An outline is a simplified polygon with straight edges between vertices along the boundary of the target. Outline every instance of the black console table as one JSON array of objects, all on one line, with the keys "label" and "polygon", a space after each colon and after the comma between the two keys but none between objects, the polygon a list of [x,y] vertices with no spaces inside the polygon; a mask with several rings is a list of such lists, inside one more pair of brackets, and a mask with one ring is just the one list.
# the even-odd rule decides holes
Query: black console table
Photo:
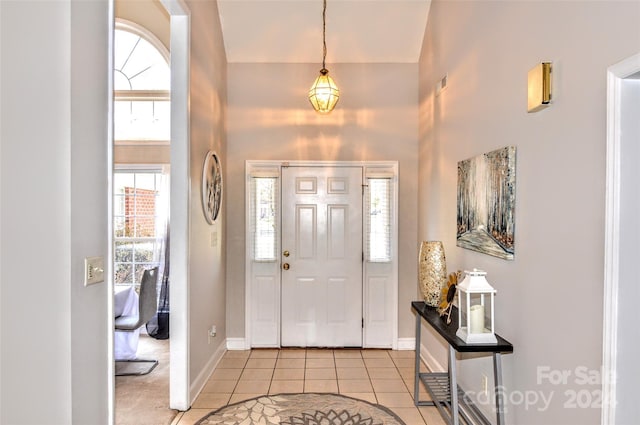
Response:
[{"label": "black console table", "polygon": [[[497,425],[504,425],[503,394],[501,366],[501,353],[513,353],[513,345],[500,336],[496,334],[497,344],[468,344],[455,335],[458,328],[458,312],[454,306],[451,315],[451,323],[447,326],[446,319],[440,316],[435,307],[428,306],[423,302],[415,301],[411,303],[412,310],[416,312],[415,378],[414,395],[414,402],[416,406],[436,406],[444,419],[449,425],[459,425],[461,418],[466,424],[477,423],[491,425],[478,409],[457,385],[456,372],[456,352],[467,353],[492,353],[493,360]],[[449,343],[448,371],[443,373],[420,373],[421,322],[422,318]],[[419,396],[419,382],[424,384],[431,398],[431,401],[420,401]],[[453,387],[457,391],[450,391]]]}]

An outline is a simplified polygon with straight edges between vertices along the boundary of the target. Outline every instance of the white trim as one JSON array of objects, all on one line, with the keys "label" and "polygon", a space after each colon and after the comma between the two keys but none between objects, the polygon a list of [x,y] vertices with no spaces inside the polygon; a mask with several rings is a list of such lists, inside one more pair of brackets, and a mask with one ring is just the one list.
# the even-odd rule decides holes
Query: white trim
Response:
[{"label": "white trim", "polygon": [[[114,163],[114,103],[109,100],[107,112],[107,162],[108,166],[107,189],[107,237],[108,243],[106,267],[107,289],[108,294],[114,294],[114,275],[113,266],[114,254],[113,249],[114,243],[113,220],[114,205],[113,198],[113,172],[112,168]],[[107,372],[108,398],[107,402],[108,408],[107,424],[115,424],[115,364],[114,321],[114,300],[112,296],[107,296],[107,323],[108,328],[107,353],[108,361]],[[115,0],[108,0],[108,58],[107,62],[108,70],[108,76],[107,87],[108,93],[112,93],[114,89],[114,59],[113,55],[114,49],[115,5]]]},{"label": "white trim", "polygon": [[[158,50],[168,64],[170,60],[170,54],[168,49],[156,35],[146,28],[134,22],[121,18],[115,18],[115,29],[127,31],[139,36],[147,41]],[[165,3],[165,9],[167,7]],[[162,2],[166,3],[166,1]]]},{"label": "white trim", "polygon": [[220,344],[220,345],[207,362],[205,366],[195,379],[190,388],[190,406],[194,402],[204,388],[215,369],[226,352],[225,344]]},{"label": "white trim", "polygon": [[420,351],[420,355],[421,359],[427,367],[431,372],[438,373],[447,372],[447,368],[443,366],[436,360],[434,356],[432,356],[425,346],[421,343]]},{"label": "white trim", "polygon": [[189,307],[190,291],[189,258],[190,212],[190,116],[189,112],[190,76],[190,12],[183,0],[160,0],[170,15],[170,29],[171,51],[170,63],[171,73],[171,137],[170,158],[172,174],[170,207],[171,225],[171,245],[170,249],[171,263],[170,278],[172,282],[180,282],[180,285],[171,285],[170,292],[172,311],[170,318],[171,337],[170,354],[170,408],[183,411],[189,410],[191,403],[190,372],[190,311]]},{"label": "white trim", "polygon": [[415,350],[415,338],[413,337],[411,338],[399,338],[398,337],[396,346],[397,346],[396,350]]},{"label": "white trim", "polygon": [[617,341],[618,323],[619,252],[620,236],[620,155],[621,133],[620,123],[621,119],[621,80],[640,71],[640,53],[608,68],[607,77],[607,145],[605,206],[606,210],[605,227],[604,292],[603,331],[603,355],[602,406],[601,423],[605,425],[614,425],[616,412]]},{"label": "white trim", "polygon": [[244,338],[227,338],[226,343],[227,350],[231,351],[244,350],[249,349],[247,346],[246,339]]},{"label": "white trim", "polygon": [[[252,298],[251,283],[252,274],[250,252],[251,242],[249,209],[251,195],[247,189],[248,179],[259,169],[279,170],[283,166],[316,166],[323,167],[336,166],[351,167],[358,166],[363,168],[363,177],[370,175],[383,175],[388,176],[388,170],[392,169],[395,176],[394,185],[394,226],[392,247],[394,260],[392,300],[392,343],[391,348],[395,350],[399,349],[400,343],[398,339],[398,315],[399,309],[398,305],[399,289],[398,264],[399,257],[398,248],[398,206],[399,166],[397,161],[336,161],[278,160],[245,160],[245,167],[245,335],[243,348],[237,345],[237,349],[250,349],[252,345],[251,340],[251,302]],[[233,338],[239,344],[242,338]],[[363,332],[363,347],[366,347]],[[407,344],[404,340],[401,344]]]}]

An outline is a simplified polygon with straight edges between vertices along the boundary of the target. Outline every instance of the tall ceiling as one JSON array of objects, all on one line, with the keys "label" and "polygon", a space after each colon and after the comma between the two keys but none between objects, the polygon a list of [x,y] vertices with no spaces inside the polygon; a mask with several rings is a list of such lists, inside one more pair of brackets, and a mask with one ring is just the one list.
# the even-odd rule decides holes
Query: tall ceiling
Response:
[{"label": "tall ceiling", "polygon": [[[228,63],[322,63],[322,0],[218,0],[221,23]],[[327,64],[336,63],[414,63],[418,62],[431,0],[327,0],[326,20]]]}]

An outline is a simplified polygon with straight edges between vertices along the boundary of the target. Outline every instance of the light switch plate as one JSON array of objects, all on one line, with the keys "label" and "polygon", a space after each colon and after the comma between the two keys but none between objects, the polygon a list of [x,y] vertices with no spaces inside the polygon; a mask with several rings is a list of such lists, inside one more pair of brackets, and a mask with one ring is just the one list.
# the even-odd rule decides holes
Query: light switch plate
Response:
[{"label": "light switch plate", "polygon": [[84,285],[87,286],[93,284],[99,283],[104,281],[104,264],[103,257],[86,257],[84,262],[85,266],[84,281]]}]

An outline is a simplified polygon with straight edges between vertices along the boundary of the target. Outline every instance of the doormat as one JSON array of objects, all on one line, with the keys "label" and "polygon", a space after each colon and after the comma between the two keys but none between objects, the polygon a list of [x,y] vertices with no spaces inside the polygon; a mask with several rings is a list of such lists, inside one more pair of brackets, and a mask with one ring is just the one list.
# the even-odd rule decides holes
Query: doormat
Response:
[{"label": "doormat", "polygon": [[204,425],[222,424],[229,425],[240,424],[244,425],[263,424],[302,425],[407,425],[388,408],[362,400],[336,394],[324,393],[297,393],[262,396],[226,406],[210,413],[195,424]]}]

